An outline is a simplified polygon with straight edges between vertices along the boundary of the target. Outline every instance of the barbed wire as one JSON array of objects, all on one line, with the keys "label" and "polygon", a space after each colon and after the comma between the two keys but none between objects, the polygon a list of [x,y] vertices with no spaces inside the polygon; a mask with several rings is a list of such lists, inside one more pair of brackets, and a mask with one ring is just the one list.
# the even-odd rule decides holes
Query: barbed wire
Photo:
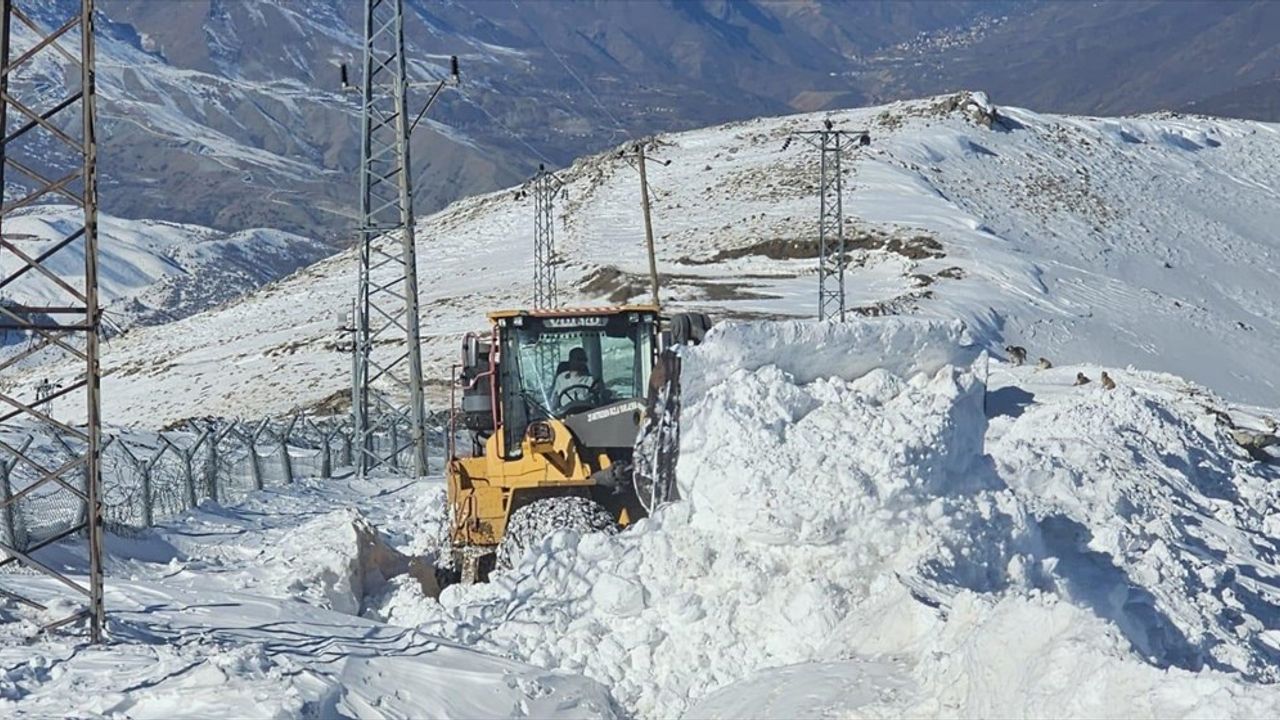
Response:
[{"label": "barbed wire", "polygon": [[[114,533],[129,534],[182,514],[204,502],[236,503],[259,489],[284,486],[305,478],[330,478],[344,475],[351,463],[354,432],[348,417],[300,416],[256,422],[216,419],[192,421],[176,429],[155,433],[105,433],[102,454],[102,496],[104,521]],[[25,552],[70,531],[84,521],[84,500],[68,489],[52,483],[39,491],[23,495],[0,515],[0,537],[10,546]],[[22,462],[0,460],[0,492],[6,498],[17,496],[36,479]],[[74,452],[76,439],[60,435],[33,435],[19,444],[41,453],[60,455]],[[376,436],[373,441],[393,447],[390,429],[386,437]],[[406,451],[401,467],[412,468],[412,460]],[[69,476],[63,479],[74,488],[77,480]],[[407,426],[394,432],[408,433]]]}]

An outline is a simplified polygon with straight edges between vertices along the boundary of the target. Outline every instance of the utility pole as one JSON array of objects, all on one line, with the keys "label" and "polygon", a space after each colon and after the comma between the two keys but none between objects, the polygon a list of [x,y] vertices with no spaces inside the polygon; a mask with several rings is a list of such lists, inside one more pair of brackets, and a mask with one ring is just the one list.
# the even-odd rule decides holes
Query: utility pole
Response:
[{"label": "utility pole", "polygon": [[[640,176],[641,204],[645,229],[646,249],[648,263],[650,284],[650,302],[655,308],[660,308],[659,285],[651,216],[651,203],[646,171],[646,145],[648,141],[641,141],[634,144],[631,154],[622,151],[618,156],[629,160],[633,158],[637,161],[637,168]],[[665,166],[670,165],[670,160],[656,161]]]},{"label": "utility pole", "polygon": [[834,128],[832,122],[827,119],[822,130],[798,132],[787,138],[784,151],[789,145],[793,136],[798,136],[820,151],[819,192],[818,320],[839,319],[842,323],[846,318],[845,272],[847,264],[847,253],[844,228],[842,155],[852,147],[869,145],[870,137],[868,131],[848,131]]},{"label": "utility pole", "polygon": [[650,200],[647,182],[645,144],[641,142],[636,144],[636,149],[641,186],[641,195],[650,280],[651,304],[656,307],[660,307],[657,268],[651,217]]},{"label": "utility pole", "polygon": [[[382,465],[398,466],[401,453],[410,451],[415,477],[427,475],[425,404],[422,373],[420,317],[409,138],[444,86],[458,83],[457,58],[452,58],[451,77],[438,82],[422,110],[411,119],[407,96],[409,85],[405,52],[403,0],[365,0],[363,73],[361,93],[362,137],[359,231],[360,263],[355,322],[355,356],[353,366],[353,411],[356,434],[356,471],[361,478]],[[345,65],[342,69],[343,88],[349,87]],[[410,429],[406,435],[398,430],[406,425]],[[385,353],[375,353],[376,346],[383,346]]]},{"label": "utility pole", "polygon": [[[13,300],[0,305],[0,333],[16,329],[32,338],[26,349],[0,362],[0,377],[21,363],[57,366],[70,360],[82,369],[69,383],[56,384],[45,381],[31,388],[33,394],[0,392],[0,428],[19,425],[54,432],[66,441],[65,452],[29,453],[0,439],[0,465],[10,466],[10,480],[21,478],[24,486],[0,501],[0,513],[19,510],[19,501],[39,491],[43,497],[58,496],[84,511],[71,514],[35,543],[0,535],[0,568],[15,563],[52,578],[87,601],[87,607],[42,626],[47,631],[87,619],[90,641],[101,642],[106,621],[103,599],[99,332],[101,320],[97,279],[98,239],[96,178],[94,0],[67,3],[3,0],[0,20],[0,252],[16,259],[0,277],[0,293],[8,289]],[[74,226],[66,236],[51,242],[5,233],[6,220],[52,198],[73,208]],[[85,533],[88,576],[84,581],[61,572],[62,563],[47,563],[38,558],[38,550],[80,533]],[[54,399],[79,400],[85,413],[83,426],[53,416]],[[39,612],[51,607],[0,585],[0,595]],[[14,21],[24,27],[25,50],[14,59]],[[32,297],[49,297],[34,304],[22,303],[23,286],[40,288]],[[53,21],[53,31],[39,26],[33,17]],[[50,63],[64,71],[47,73]],[[6,178],[5,168],[17,171]]]},{"label": "utility pole", "polygon": [[534,295],[533,302],[535,308],[554,308],[558,306],[556,275],[556,266],[557,260],[554,241],[554,199],[562,184],[558,177],[546,170],[543,165],[539,165],[538,172],[530,182],[534,196]]}]

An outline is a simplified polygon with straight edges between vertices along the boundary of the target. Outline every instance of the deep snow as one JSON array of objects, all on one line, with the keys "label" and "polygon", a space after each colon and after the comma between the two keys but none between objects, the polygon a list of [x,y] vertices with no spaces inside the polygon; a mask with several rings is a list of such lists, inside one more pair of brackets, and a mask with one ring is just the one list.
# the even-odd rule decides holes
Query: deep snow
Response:
[{"label": "deep snow", "polygon": [[[1275,412],[1234,406],[1175,376],[1108,368],[1118,387],[1102,389],[1097,366],[1013,367],[989,359],[957,322],[884,319],[846,324],[723,323],[686,356],[679,482],[686,498],[616,536],[557,533],[488,585],[451,587],[432,600],[428,564],[440,554],[446,510],[439,478],[314,481],[255,495],[237,507],[205,506],[141,538],[111,538],[108,570],[113,644],[91,649],[59,635],[23,645],[26,625],[2,625],[0,708],[32,715],[92,714],[153,717],[221,711],[256,716],[816,717],[873,716],[1274,717],[1279,711],[1280,567],[1276,566],[1280,471],[1252,460],[1232,442],[1226,422],[1263,429]],[[21,585],[45,596],[56,588],[33,577]],[[69,553],[57,559],[83,572]],[[1094,382],[1071,386],[1080,371]]]},{"label": "deep snow", "polygon": [[[1280,710],[1280,691],[1254,682],[1274,682],[1280,579],[1268,527],[1279,518],[1274,469],[1245,459],[1192,386],[1170,377],[1111,370],[1120,387],[1104,390],[1091,366],[1042,371],[994,365],[965,345],[956,325],[892,320],[841,327],[801,324],[720,326],[690,357],[678,479],[687,499],[617,537],[557,534],[521,566],[487,586],[447,588],[437,605],[402,583],[381,611],[392,621],[538,665],[579,671],[606,684],[624,707],[642,717],[887,715],[892,716],[1271,716]],[[1082,370],[1096,382],[1076,389],[1070,381]],[[911,346],[933,348],[931,355],[911,356]]]}]

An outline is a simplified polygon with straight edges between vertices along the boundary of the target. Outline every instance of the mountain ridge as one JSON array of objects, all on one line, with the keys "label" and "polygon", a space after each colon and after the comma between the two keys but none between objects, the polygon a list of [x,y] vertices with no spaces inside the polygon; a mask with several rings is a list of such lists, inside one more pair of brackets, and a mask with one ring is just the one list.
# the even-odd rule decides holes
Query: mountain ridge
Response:
[{"label": "mountain ridge", "polygon": [[[1280,342],[1274,266],[1278,190],[1272,180],[1280,125],[1165,113],[1133,118],[1096,118],[1056,115],[991,104],[977,92],[843,111],[750,120],[659,137],[654,154],[673,161],[649,171],[664,306],[707,310],[719,317],[814,317],[817,154],[800,143],[783,150],[788,134],[832,120],[838,127],[869,128],[873,142],[849,158],[845,203],[849,238],[848,307],[856,315],[900,314],[963,319],[980,344],[997,355],[1005,344],[1019,344],[1058,363],[1092,363],[1176,373],[1240,403],[1280,405],[1270,349]],[[283,413],[342,394],[349,381],[349,356],[343,354],[338,317],[349,310],[356,280],[355,254],[345,250],[216,310],[162,326],[137,329],[115,340],[104,357],[107,416],[122,424],[179,420],[196,412],[248,417]],[[442,402],[459,336],[482,326],[486,309],[525,305],[531,296],[533,203],[512,188],[459,200],[444,211],[421,218],[417,229],[425,366],[432,402]],[[566,191],[556,205],[560,284],[566,304],[621,303],[645,298],[646,267],[637,174],[612,151],[584,157],[560,172]]]},{"label": "mountain ridge", "polygon": [[[463,196],[516,184],[543,163],[553,168],[631,137],[690,129],[767,114],[836,109],[980,87],[1014,104],[1068,113],[1117,114],[1195,106],[1201,112],[1242,110],[1257,118],[1270,116],[1276,104],[1239,97],[1280,77],[1280,59],[1267,40],[1280,22],[1275,5],[1263,2],[1083,4],[988,1],[943,3],[621,2],[577,4],[571,28],[557,3],[406,2],[408,51],[415,80],[442,74],[451,53],[462,57],[464,87],[442,97],[425,132],[414,138],[420,213],[430,213]],[[227,230],[264,225],[323,239],[334,249],[351,243],[359,131],[355,105],[338,87],[337,63],[358,67],[360,4],[343,0],[204,0],[164,4],[145,0],[101,0],[99,62],[102,207],[123,218],[167,218]],[[70,2],[46,0],[41,8]]]}]

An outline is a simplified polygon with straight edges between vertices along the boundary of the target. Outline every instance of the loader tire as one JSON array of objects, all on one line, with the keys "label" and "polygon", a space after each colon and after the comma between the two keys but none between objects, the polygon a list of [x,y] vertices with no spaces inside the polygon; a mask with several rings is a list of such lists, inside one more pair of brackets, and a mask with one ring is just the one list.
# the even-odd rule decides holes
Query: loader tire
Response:
[{"label": "loader tire", "polygon": [[557,530],[571,530],[581,534],[604,532],[611,535],[619,530],[613,518],[602,506],[589,498],[577,496],[560,496],[540,499],[521,507],[512,513],[504,536],[497,551],[496,570],[502,571],[511,569],[522,560],[526,552],[535,547]]}]

